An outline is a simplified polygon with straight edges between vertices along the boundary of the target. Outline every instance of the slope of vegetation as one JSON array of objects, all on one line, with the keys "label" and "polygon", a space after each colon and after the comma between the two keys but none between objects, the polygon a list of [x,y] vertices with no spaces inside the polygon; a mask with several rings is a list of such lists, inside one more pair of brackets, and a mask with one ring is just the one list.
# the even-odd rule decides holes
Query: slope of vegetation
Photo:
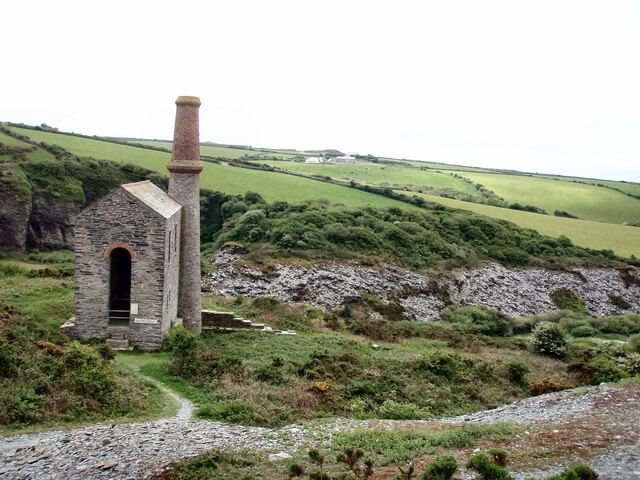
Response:
[{"label": "slope of vegetation", "polygon": [[619,255],[626,257],[635,256],[640,258],[640,229],[636,227],[558,217],[516,210],[445,198],[437,196],[417,193],[417,195],[429,202],[437,203],[448,207],[470,211],[483,215],[512,222],[523,228],[535,230],[545,235],[556,237],[565,236],[577,245],[587,248],[598,249],[612,249]]},{"label": "slope of vegetation", "polygon": [[354,209],[331,207],[322,204],[292,205],[281,202],[270,204],[255,202],[230,216],[218,241],[234,241],[261,248],[260,255],[264,256],[269,248],[274,255],[286,255],[293,251],[306,251],[305,256],[321,253],[328,257],[349,253],[384,259],[415,268],[426,268],[441,260],[456,264],[472,264],[480,260],[491,259],[508,265],[557,264],[576,262],[587,264],[605,264],[615,257],[609,252],[590,251],[574,246],[568,238],[555,239],[543,236],[533,230],[519,228],[514,224],[464,212],[445,209],[434,204],[426,204],[424,209],[406,210],[391,208],[385,210],[372,208]]},{"label": "slope of vegetation", "polygon": [[588,184],[567,182],[520,175],[502,175],[466,172],[465,175],[475,182],[483,185],[508,201],[536,205],[552,213],[556,210],[566,211],[583,219],[613,223],[640,222],[640,201],[613,190]]},{"label": "slope of vegetation", "polygon": [[[201,147],[201,155],[221,159],[238,159],[247,157],[256,158],[290,158],[299,154],[291,152],[262,150],[258,150],[249,148],[245,148],[203,144]],[[129,143],[147,145],[162,148],[171,151],[172,145],[172,141],[150,140],[134,140]]]},{"label": "slope of vegetation", "polygon": [[153,384],[143,381],[124,370],[113,362],[113,353],[104,345],[98,348],[73,342],[57,333],[57,328],[71,316],[73,298],[72,255],[68,252],[22,254],[0,257],[0,405],[0,435],[33,427],[54,426],[69,423],[149,418],[165,415],[171,411],[173,404]]},{"label": "slope of vegetation", "polygon": [[[287,175],[205,162],[200,178],[201,188],[235,194],[243,194],[248,191],[255,191],[268,200],[286,200],[292,202],[323,199],[351,206],[394,206],[407,207],[403,203],[382,197],[344,187]],[[166,167],[170,158],[169,153],[92,139],[35,130],[11,127],[11,130],[37,141],[59,146],[75,155],[111,160],[119,163],[130,164],[153,171],[165,176],[167,172]]]},{"label": "slope of vegetation", "polygon": [[[515,399],[580,386],[620,380],[640,373],[640,344],[634,334],[640,332],[640,315],[594,319],[567,310],[516,321],[499,313],[479,307],[448,308],[442,322],[420,323],[371,318],[372,311],[361,305],[335,312],[323,312],[306,306],[288,306],[270,298],[247,299],[206,296],[203,303],[209,308],[229,310],[277,328],[293,327],[298,331],[295,337],[266,335],[258,332],[211,332],[201,338],[181,328],[174,329],[167,340],[167,351],[143,357],[127,354],[147,374],[172,386],[196,403],[200,417],[252,425],[279,426],[302,420],[338,416],[357,418],[406,419],[436,418],[491,408]],[[593,325],[592,337],[614,331],[621,332],[617,343],[585,337],[580,329]],[[513,332],[530,333],[530,337],[514,336]]]}]

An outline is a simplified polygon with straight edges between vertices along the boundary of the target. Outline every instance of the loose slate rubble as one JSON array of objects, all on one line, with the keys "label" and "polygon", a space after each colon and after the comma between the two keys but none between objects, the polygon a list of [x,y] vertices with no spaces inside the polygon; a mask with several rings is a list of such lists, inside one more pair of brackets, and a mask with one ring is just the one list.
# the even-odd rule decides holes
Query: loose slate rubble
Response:
[{"label": "loose slate rubble", "polygon": [[[298,449],[314,445],[327,445],[333,434],[365,428],[379,428],[390,429],[421,425],[515,422],[524,424],[540,422],[560,427],[560,423],[582,418],[592,421],[605,414],[608,422],[616,418],[616,412],[633,413],[634,418],[640,418],[640,389],[636,384],[625,388],[605,385],[577,391],[571,390],[525,399],[503,407],[470,415],[439,420],[409,421],[379,420],[335,420],[307,426],[291,425],[277,430],[233,425],[191,418],[194,408],[190,402],[180,399],[180,409],[174,417],[150,422],[127,424],[104,424],[68,430],[16,436],[0,439],[0,476],[3,480],[26,479],[129,479],[148,478],[172,461],[188,458],[211,449],[235,450],[250,449],[264,453],[266,459],[273,461],[285,461]],[[603,479],[637,479],[640,471],[640,425],[624,415],[618,415],[618,430],[622,433],[619,444],[587,461],[597,469]],[[569,465],[568,461],[542,471],[517,473],[515,478],[543,478]]]},{"label": "loose slate rubble", "polygon": [[[272,297],[287,303],[304,303],[327,309],[338,309],[367,293],[375,295],[385,302],[394,302],[401,306],[407,319],[419,321],[439,320],[440,312],[447,304],[485,306],[515,317],[523,317],[548,312],[557,308],[549,295],[559,289],[571,290],[584,301],[589,313],[596,316],[617,314],[640,313],[640,270],[632,267],[621,270],[610,268],[577,268],[570,270],[555,270],[540,268],[526,268],[510,269],[494,263],[475,269],[455,269],[448,273],[430,275],[420,274],[391,265],[372,267],[330,262],[306,266],[281,264],[263,271],[256,267],[241,265],[243,251],[224,247],[214,258],[215,271],[203,281],[203,290],[227,296]],[[624,309],[612,302],[610,296],[616,296],[629,304],[630,308]]]}]

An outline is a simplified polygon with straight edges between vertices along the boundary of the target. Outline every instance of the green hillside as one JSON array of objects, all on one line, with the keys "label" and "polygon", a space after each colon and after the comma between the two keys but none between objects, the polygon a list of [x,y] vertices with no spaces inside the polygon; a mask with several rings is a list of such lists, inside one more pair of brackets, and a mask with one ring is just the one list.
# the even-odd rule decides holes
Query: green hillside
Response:
[{"label": "green hillside", "polygon": [[343,180],[351,180],[384,186],[399,186],[428,187],[454,190],[470,194],[478,194],[477,189],[469,182],[448,172],[444,172],[392,165],[382,165],[368,162],[351,165],[332,165],[314,164],[286,161],[264,161],[263,163],[293,171],[313,175],[321,175]]},{"label": "green hillside", "polygon": [[566,211],[583,219],[614,223],[640,222],[640,201],[610,189],[584,184],[527,176],[465,172],[465,176],[491,190],[508,201],[528,204],[538,206],[552,213],[556,210]]},{"label": "green hillside", "polygon": [[[245,148],[238,148],[219,146],[201,145],[201,155],[209,156],[219,158],[238,159],[246,156],[275,157],[288,158],[293,155],[281,152],[271,151],[267,152],[263,151]],[[135,140],[130,142],[146,145],[163,148],[170,150],[172,149],[172,142],[168,141]]]},{"label": "green hillside", "polygon": [[[419,162],[410,162],[411,167],[378,164],[367,162],[356,165],[316,165],[272,160],[265,163],[307,174],[327,175],[337,179],[347,179],[374,185],[409,185],[418,188],[422,186],[455,190],[467,194],[476,190],[472,184],[452,174],[462,175],[483,184],[508,200],[532,204],[550,210],[560,209],[587,218],[619,223],[640,221],[640,201],[606,188],[565,181],[495,173],[434,171],[414,167]],[[250,169],[224,164],[205,162],[200,182],[203,188],[233,194],[255,191],[268,201],[285,200],[291,203],[322,199],[354,207],[368,205],[377,207],[394,206],[412,208],[410,204],[352,188],[287,174]],[[425,194],[417,194],[427,200],[513,222],[523,227],[535,229],[544,234],[554,236],[564,235],[580,246],[602,249],[611,249],[623,256],[640,255],[640,228],[583,220],[579,220],[536,214]],[[94,139],[43,131],[12,127],[13,131],[37,141],[60,146],[74,154],[136,165],[166,175],[166,166],[170,157],[170,153]],[[51,155],[39,149],[29,155]],[[611,182],[616,185],[634,185],[621,182]],[[413,192],[401,192],[412,196]]]},{"label": "green hillside", "polygon": [[[269,201],[284,200],[294,203],[310,200],[326,199],[332,203],[340,203],[350,206],[361,206],[368,205],[382,207],[387,206],[408,207],[405,203],[353,189],[289,175],[242,168],[205,162],[201,177],[201,186],[206,189],[216,190],[231,194],[242,194],[248,191],[257,192]],[[87,138],[20,128],[11,128],[15,132],[37,141],[59,146],[78,156],[90,156],[97,159],[106,159],[121,163],[130,163],[166,175],[166,167],[170,157],[169,153]]]},{"label": "green hillside", "polygon": [[613,249],[618,255],[629,256],[640,256],[640,228],[628,226],[609,224],[591,221],[557,217],[480,204],[424,194],[417,194],[426,200],[438,203],[453,208],[465,209],[473,212],[504,220],[510,221],[522,227],[534,229],[543,234],[555,237],[563,235],[571,239],[576,245],[597,249]]},{"label": "green hillside", "polygon": [[603,185],[607,187],[616,189],[628,194],[640,196],[640,183],[594,179],[577,177],[569,177],[549,175],[534,175],[537,177],[551,179],[558,181],[570,182],[587,183],[593,185]]}]

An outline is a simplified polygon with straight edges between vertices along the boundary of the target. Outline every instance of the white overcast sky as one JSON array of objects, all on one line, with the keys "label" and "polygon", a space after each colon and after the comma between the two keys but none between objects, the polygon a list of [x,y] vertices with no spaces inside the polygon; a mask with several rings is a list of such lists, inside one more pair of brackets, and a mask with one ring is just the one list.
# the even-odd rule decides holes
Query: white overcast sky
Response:
[{"label": "white overcast sky", "polygon": [[101,135],[171,138],[176,95],[201,96],[201,139],[216,142],[305,149],[336,148],[346,151],[482,166],[640,181],[640,1],[590,0],[348,1],[157,1],[38,1],[20,0],[1,3],[2,73],[0,77],[0,120],[39,124],[44,122],[64,130]]}]

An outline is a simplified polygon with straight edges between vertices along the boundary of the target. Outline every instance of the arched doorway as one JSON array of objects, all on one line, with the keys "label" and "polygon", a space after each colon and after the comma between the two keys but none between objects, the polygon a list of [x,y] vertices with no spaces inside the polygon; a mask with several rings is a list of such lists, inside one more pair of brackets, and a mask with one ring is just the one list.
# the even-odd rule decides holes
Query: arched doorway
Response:
[{"label": "arched doorway", "polygon": [[130,314],[131,270],[131,256],[128,250],[124,248],[114,248],[110,254],[110,286],[109,309],[109,324],[128,326]]}]

